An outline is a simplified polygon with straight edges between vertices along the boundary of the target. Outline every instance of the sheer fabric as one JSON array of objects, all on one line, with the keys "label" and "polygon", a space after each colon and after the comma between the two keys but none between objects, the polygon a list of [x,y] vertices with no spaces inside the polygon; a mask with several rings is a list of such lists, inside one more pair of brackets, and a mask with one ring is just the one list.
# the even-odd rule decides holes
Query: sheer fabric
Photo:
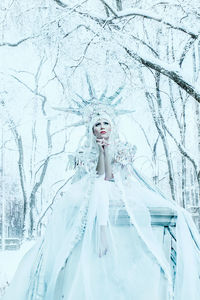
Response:
[{"label": "sheer fabric", "polygon": [[[141,176],[137,170],[129,166],[114,168],[115,182],[105,181],[103,176],[88,174],[73,183],[54,204],[54,209],[45,234],[25,256],[21,262],[12,282],[2,300],[62,300],[103,300],[145,300],[149,299],[156,300],[197,300],[200,296],[200,239],[196,228],[189,214],[177,205],[163,196],[158,189]],[[177,240],[177,263],[175,284],[173,281],[169,262],[163,250],[152,229],[149,210],[151,206],[170,207],[178,213],[176,234]],[[100,230],[101,226],[106,226],[107,254],[99,257],[99,250],[102,245]],[[122,212],[127,214],[130,219],[130,225],[124,224]]]}]

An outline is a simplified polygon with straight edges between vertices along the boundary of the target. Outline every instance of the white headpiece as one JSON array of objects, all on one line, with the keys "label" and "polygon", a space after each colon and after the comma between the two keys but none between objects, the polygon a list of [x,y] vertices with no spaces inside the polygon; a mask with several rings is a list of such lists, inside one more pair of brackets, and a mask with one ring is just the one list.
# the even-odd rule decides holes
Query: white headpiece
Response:
[{"label": "white headpiece", "polygon": [[[78,99],[76,100],[72,99],[71,101],[74,105],[66,108],[58,107],[54,107],[52,108],[66,113],[70,113],[75,114],[81,117],[80,121],[76,123],[72,123],[69,127],[75,127],[83,125],[86,125],[86,135],[81,138],[78,148],[75,155],[69,155],[69,165],[77,164],[82,165],[89,171],[92,165],[96,171],[96,165],[92,163],[97,157],[97,148],[96,139],[93,133],[93,127],[97,120],[101,118],[105,118],[110,122],[111,126],[115,124],[115,120],[117,116],[129,113],[134,112],[134,110],[126,110],[118,109],[117,106],[121,103],[122,99],[119,96],[124,87],[124,86],[119,87],[115,93],[111,96],[106,96],[107,92],[107,87],[99,98],[96,95],[95,91],[92,86],[91,82],[88,75],[86,74],[87,81],[89,94],[90,98],[88,100],[77,94],[76,95]],[[115,126],[116,130],[112,130],[110,135],[111,147],[111,151],[116,152],[117,148],[121,148],[119,141],[118,131]],[[84,145],[82,147],[81,143],[84,139],[86,138]],[[127,145],[123,145],[123,148],[127,148]],[[135,147],[134,150],[135,153]]]},{"label": "white headpiece", "polygon": [[104,118],[108,119],[112,124],[116,117],[116,116],[129,113],[134,112],[134,110],[127,110],[117,109],[117,107],[121,102],[122,98],[119,98],[119,96],[124,87],[124,86],[119,87],[114,94],[110,96],[106,96],[107,91],[107,87],[99,98],[98,98],[89,78],[88,74],[86,74],[87,81],[89,94],[90,98],[88,100],[77,94],[75,95],[79,98],[76,100],[72,99],[71,102],[75,105],[66,108],[60,107],[53,107],[53,109],[78,115],[82,118],[79,122],[71,124],[70,127],[76,127],[81,125],[85,125],[88,127],[91,122],[94,124],[96,120],[100,118]]}]

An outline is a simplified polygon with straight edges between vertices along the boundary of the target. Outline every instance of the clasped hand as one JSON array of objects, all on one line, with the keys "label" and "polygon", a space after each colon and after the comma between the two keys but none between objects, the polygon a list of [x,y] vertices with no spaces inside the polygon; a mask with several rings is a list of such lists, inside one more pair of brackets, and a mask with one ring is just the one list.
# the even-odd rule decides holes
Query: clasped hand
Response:
[{"label": "clasped hand", "polygon": [[109,145],[109,144],[108,140],[107,140],[103,138],[97,138],[96,141],[98,145],[100,152],[103,152],[104,153],[107,148]]}]

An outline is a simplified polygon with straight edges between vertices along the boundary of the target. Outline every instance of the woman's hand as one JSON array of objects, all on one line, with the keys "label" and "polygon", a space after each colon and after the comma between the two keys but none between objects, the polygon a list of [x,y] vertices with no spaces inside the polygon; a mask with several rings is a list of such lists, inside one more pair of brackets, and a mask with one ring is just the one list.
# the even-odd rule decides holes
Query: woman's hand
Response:
[{"label": "woman's hand", "polygon": [[105,225],[101,225],[100,228],[100,239],[99,244],[100,242],[99,249],[99,257],[101,257],[107,254],[108,250],[108,244],[106,231],[106,227]]},{"label": "woman's hand", "polygon": [[97,138],[96,141],[98,145],[99,149],[99,150],[101,153],[105,153],[105,151],[108,147],[109,145],[108,140],[106,140],[103,138],[99,139],[101,138]]}]

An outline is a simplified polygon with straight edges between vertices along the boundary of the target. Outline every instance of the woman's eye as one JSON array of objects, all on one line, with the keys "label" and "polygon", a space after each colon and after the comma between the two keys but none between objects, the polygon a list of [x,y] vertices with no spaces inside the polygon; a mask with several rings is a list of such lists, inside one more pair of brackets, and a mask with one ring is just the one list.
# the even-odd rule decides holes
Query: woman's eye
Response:
[{"label": "woman's eye", "polygon": [[98,126],[102,123],[98,123],[96,124],[94,125],[97,126]]},{"label": "woman's eye", "polygon": [[105,125],[109,125],[109,123],[108,122],[104,122]]}]

